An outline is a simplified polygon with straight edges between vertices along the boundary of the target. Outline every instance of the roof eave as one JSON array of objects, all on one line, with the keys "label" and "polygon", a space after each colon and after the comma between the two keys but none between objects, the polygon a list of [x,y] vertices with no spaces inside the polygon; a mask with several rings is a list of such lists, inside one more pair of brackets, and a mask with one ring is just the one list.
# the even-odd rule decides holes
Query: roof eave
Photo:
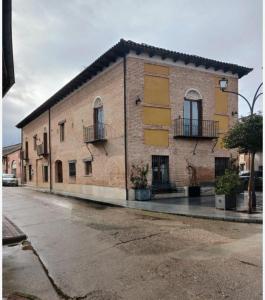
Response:
[{"label": "roof eave", "polygon": [[158,54],[163,59],[170,58],[174,61],[180,60],[185,62],[186,64],[193,63],[197,66],[202,65],[206,68],[212,67],[216,70],[223,70],[227,72],[230,71],[234,74],[238,74],[239,79],[253,70],[254,69],[217,61],[193,55],[185,54],[147,45],[121,39],[119,42],[102,55],[83,71],[65,85],[57,92],[29,115],[16,125],[17,128],[22,128],[30,122],[39,116],[51,107],[88,81],[98,74],[104,69],[108,67],[111,63],[116,61],[120,57],[126,56],[131,51],[135,51],[138,56],[142,53],[147,53],[151,57]]}]

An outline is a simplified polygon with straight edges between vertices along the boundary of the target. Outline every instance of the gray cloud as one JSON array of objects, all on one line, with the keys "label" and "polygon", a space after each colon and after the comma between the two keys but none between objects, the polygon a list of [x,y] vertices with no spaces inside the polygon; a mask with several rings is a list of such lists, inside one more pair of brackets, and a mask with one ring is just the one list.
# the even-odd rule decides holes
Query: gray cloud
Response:
[{"label": "gray cloud", "polygon": [[[128,39],[182,52],[234,63],[255,68],[253,72],[239,81],[240,92],[247,97],[252,97],[262,78],[262,0],[227,0],[219,1],[203,0],[199,1],[191,0],[145,0],[88,0],[45,0],[40,1],[30,0],[23,1],[13,0],[13,44],[16,82],[3,101],[3,145],[19,142],[20,134],[15,125],[99,56],[122,37]],[[239,113],[243,115],[248,113],[247,107],[244,102],[240,101]],[[263,108],[260,101],[256,109]]]}]

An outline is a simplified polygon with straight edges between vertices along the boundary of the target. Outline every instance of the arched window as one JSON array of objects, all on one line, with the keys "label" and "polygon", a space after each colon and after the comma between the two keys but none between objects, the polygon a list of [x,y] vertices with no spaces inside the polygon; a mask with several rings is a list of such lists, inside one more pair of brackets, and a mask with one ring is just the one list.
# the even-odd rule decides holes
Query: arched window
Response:
[{"label": "arched window", "polygon": [[189,89],[186,93],[184,99],[183,119],[183,123],[184,131],[185,136],[200,136],[202,132],[202,97],[201,95],[197,90],[193,89]]},{"label": "arched window", "polygon": [[103,103],[101,98],[100,97],[96,97],[98,98],[95,98],[93,105],[94,108],[99,108],[103,106]]},{"label": "arched window", "polygon": [[103,105],[102,101],[100,97],[97,97],[94,101],[93,107],[94,109],[94,130],[95,140],[102,139],[104,138],[104,118]]},{"label": "arched window", "polygon": [[196,100],[202,100],[202,97],[199,91],[195,89],[188,89],[185,94],[185,99]]},{"label": "arched window", "polygon": [[16,170],[17,166],[16,165],[16,161],[14,161],[16,160],[12,161],[11,166],[11,173],[15,175],[16,177]]},{"label": "arched window", "polygon": [[58,160],[55,163],[55,182],[62,183],[63,181],[63,170],[62,161]]}]

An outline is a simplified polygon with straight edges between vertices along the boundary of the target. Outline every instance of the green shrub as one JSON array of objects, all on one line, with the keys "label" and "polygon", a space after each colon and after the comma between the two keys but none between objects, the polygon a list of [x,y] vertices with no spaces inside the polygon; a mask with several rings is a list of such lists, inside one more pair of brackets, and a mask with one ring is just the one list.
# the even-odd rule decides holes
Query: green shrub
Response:
[{"label": "green shrub", "polygon": [[149,169],[149,165],[147,164],[145,165],[141,165],[135,166],[137,165],[132,165],[131,173],[130,175],[130,179],[135,189],[146,189],[148,181],[147,180],[147,176]]},{"label": "green shrub", "polygon": [[227,169],[224,175],[217,178],[216,184],[215,186],[216,190],[216,194],[220,195],[223,194],[228,195],[232,195],[240,192],[242,188],[242,184],[241,184],[239,176],[235,171]]}]

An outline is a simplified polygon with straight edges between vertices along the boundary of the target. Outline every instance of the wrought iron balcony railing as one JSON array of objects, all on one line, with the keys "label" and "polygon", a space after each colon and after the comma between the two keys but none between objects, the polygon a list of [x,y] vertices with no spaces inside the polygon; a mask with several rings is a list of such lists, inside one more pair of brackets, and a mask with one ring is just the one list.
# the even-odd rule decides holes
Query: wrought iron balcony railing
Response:
[{"label": "wrought iron balcony railing", "polygon": [[87,127],[83,127],[83,137],[84,143],[94,143],[103,142],[107,140],[106,128],[105,124],[101,123],[97,123],[95,124]]},{"label": "wrought iron balcony railing", "polygon": [[42,156],[48,155],[47,146],[46,148],[43,142],[42,144],[38,145],[37,146],[37,155],[39,156],[44,155]]},{"label": "wrought iron balcony railing", "polygon": [[174,136],[175,138],[179,137],[188,138],[206,138],[213,139],[218,137],[219,125],[219,121],[207,120],[190,119],[186,118],[180,118],[175,120],[174,129]]}]

